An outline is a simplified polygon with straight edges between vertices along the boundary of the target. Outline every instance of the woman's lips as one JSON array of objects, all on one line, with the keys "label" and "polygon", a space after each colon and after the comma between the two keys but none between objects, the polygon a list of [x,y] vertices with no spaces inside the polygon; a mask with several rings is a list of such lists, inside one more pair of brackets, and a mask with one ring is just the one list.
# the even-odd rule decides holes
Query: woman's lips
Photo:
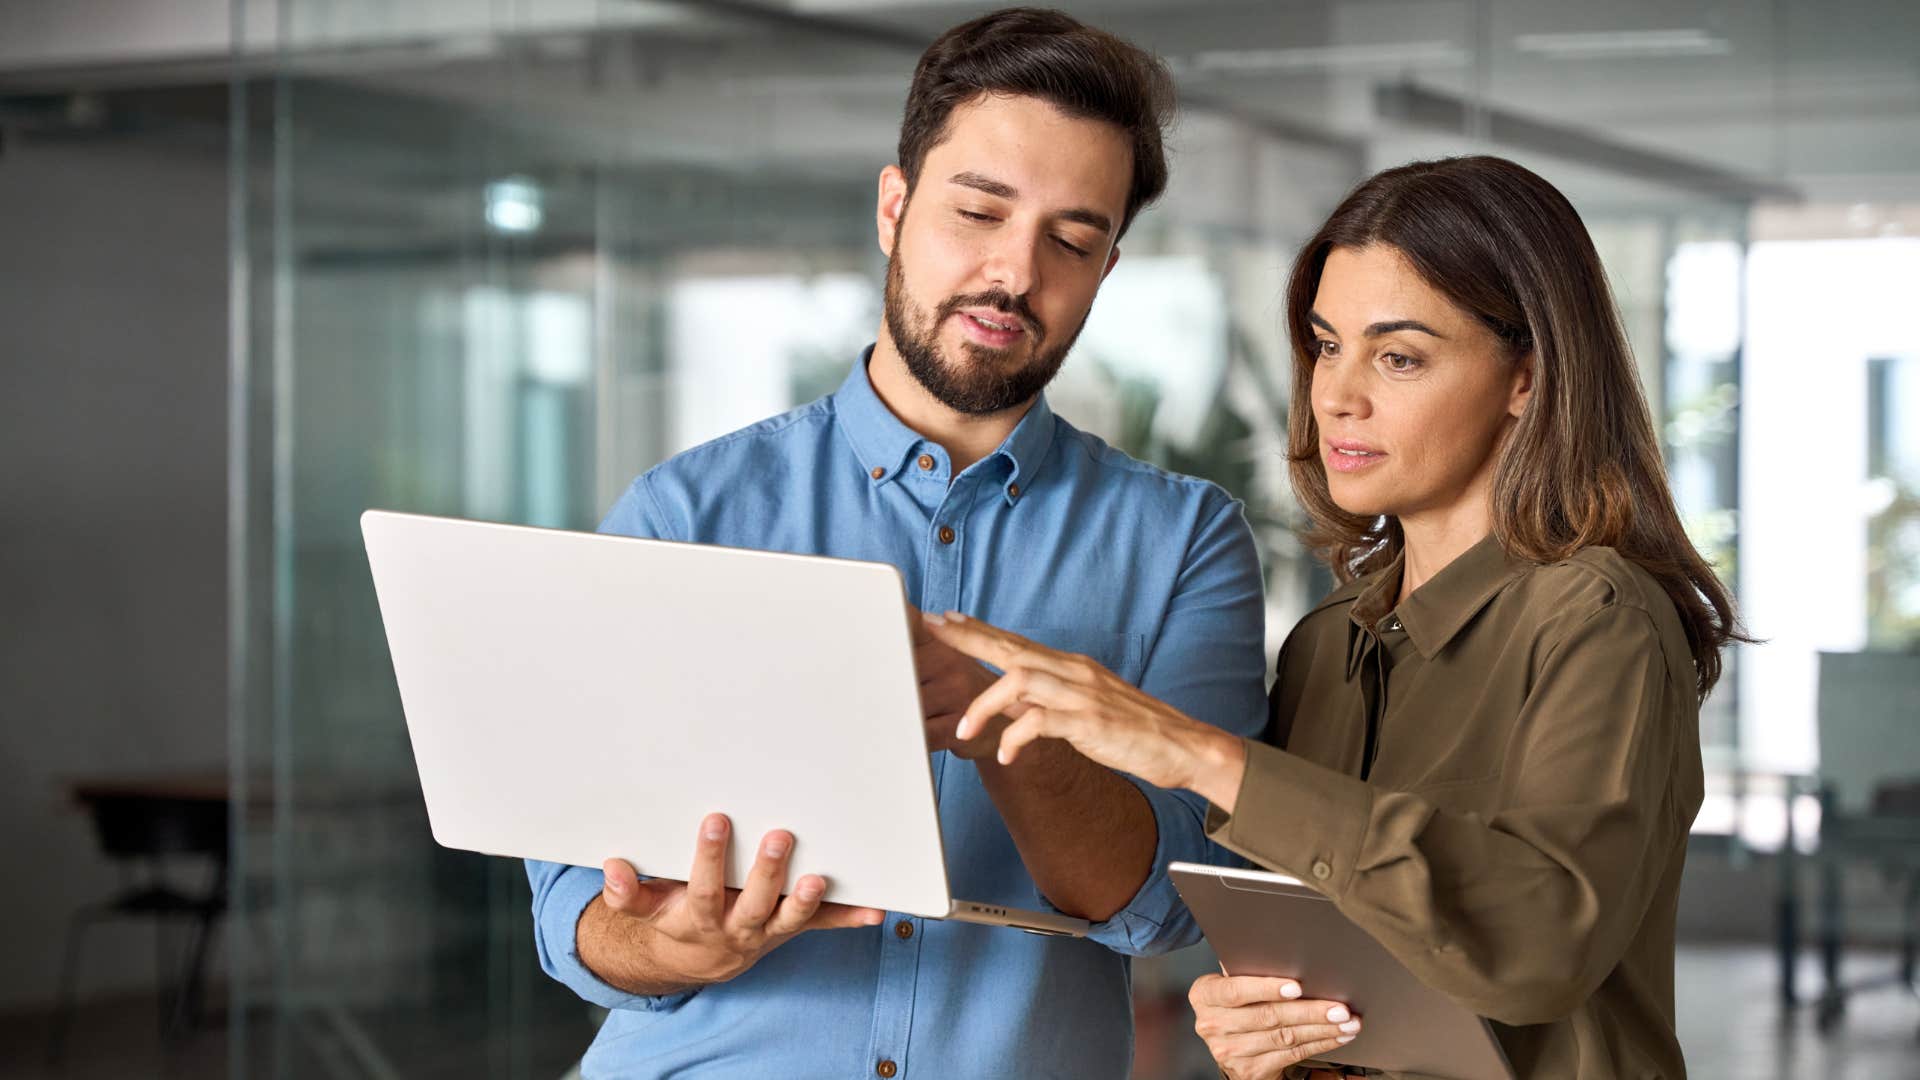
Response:
[{"label": "woman's lips", "polygon": [[1383,452],[1356,441],[1341,440],[1324,443],[1323,459],[1328,469],[1344,473],[1355,473],[1374,466],[1388,456]]}]

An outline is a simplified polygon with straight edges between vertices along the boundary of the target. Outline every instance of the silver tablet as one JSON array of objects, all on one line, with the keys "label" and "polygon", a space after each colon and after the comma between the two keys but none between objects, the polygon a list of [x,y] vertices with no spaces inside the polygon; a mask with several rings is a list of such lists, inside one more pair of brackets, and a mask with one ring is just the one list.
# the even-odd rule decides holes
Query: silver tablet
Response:
[{"label": "silver tablet", "polygon": [[1384,947],[1340,913],[1331,901],[1293,877],[1271,873],[1176,862],[1168,869],[1228,975],[1281,976],[1298,981],[1307,997],[1346,1003],[1365,1022],[1356,1040],[1318,1059],[1331,1063],[1461,1080],[1513,1080],[1513,1072],[1486,1021],[1415,978]]}]

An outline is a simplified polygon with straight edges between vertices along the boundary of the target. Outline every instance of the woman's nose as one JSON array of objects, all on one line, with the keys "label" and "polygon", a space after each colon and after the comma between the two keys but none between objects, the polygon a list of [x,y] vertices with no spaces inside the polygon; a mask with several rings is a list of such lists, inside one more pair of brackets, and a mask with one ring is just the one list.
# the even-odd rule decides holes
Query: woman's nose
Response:
[{"label": "woman's nose", "polygon": [[1311,400],[1316,411],[1325,417],[1364,417],[1371,410],[1362,384],[1364,372],[1360,365],[1349,362],[1340,356],[1323,357],[1317,362],[1313,372]]}]

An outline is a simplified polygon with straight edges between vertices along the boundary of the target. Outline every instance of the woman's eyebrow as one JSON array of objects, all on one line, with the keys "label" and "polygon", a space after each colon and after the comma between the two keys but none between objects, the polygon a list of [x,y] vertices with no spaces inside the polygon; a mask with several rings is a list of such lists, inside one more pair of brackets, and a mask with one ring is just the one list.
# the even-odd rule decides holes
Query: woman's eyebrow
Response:
[{"label": "woman's eyebrow", "polygon": [[1418,331],[1443,340],[1445,336],[1423,323],[1410,319],[1375,322],[1367,327],[1364,336],[1373,337],[1404,330]]},{"label": "woman's eyebrow", "polygon": [[[1402,319],[1389,321],[1376,322],[1368,326],[1364,332],[1364,337],[1375,337],[1403,330],[1411,330],[1425,333],[1438,339],[1445,340],[1445,336],[1418,320]],[[1335,327],[1316,311],[1309,311],[1308,318],[1311,323],[1337,336],[1339,332]]]}]

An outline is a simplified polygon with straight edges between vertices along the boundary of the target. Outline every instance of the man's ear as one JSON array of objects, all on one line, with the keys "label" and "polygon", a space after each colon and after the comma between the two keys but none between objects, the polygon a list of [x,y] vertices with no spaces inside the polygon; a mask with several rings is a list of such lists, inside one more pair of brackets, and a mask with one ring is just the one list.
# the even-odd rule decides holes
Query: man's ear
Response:
[{"label": "man's ear", "polygon": [[891,258],[906,205],[909,186],[903,171],[896,165],[887,165],[879,174],[876,213],[877,241],[882,254]]},{"label": "man's ear", "polygon": [[1111,249],[1101,276],[1102,284],[1113,270],[1121,255],[1121,250],[1117,242]]},{"label": "man's ear", "polygon": [[1530,350],[1516,361],[1510,389],[1509,414],[1516,419],[1523,415],[1528,404],[1533,386],[1535,365],[1537,361],[1537,351]]}]

